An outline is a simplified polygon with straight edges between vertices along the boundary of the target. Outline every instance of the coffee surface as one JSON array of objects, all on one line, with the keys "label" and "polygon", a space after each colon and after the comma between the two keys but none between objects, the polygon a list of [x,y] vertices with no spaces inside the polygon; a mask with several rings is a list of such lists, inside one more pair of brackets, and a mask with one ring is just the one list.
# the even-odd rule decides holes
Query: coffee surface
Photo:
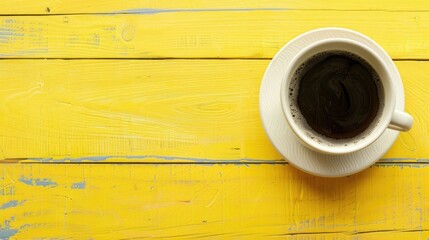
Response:
[{"label": "coffee surface", "polygon": [[298,106],[302,114],[309,126],[319,133],[330,138],[341,139],[354,137],[365,131],[374,119],[377,114],[379,106],[379,100],[377,84],[378,79],[374,79],[373,74],[360,62],[347,56],[339,55],[335,54],[327,57],[309,68],[308,71],[303,74],[299,84],[298,100]]}]

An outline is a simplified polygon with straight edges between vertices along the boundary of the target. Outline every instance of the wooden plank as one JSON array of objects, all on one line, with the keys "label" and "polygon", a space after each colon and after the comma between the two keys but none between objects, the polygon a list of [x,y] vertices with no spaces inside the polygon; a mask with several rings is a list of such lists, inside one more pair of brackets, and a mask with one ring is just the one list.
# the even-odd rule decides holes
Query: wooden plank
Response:
[{"label": "wooden plank", "polygon": [[429,12],[393,12],[339,11],[287,10],[275,11],[266,10],[262,11],[207,11],[185,12],[175,11],[158,14],[61,15],[44,17],[36,16],[0,16],[0,57],[5,58],[271,58],[286,43],[299,34],[316,28],[333,26],[353,29],[363,33],[374,39],[395,59],[427,59],[429,55]]},{"label": "wooden plank", "polygon": [[[264,71],[269,61],[263,60],[64,60],[0,60],[0,76],[0,158],[3,162],[32,161],[156,162],[271,161],[281,160],[281,156],[275,150],[266,136],[259,118],[258,102],[259,88]],[[428,161],[429,149],[428,119],[429,115],[429,85],[426,80],[429,75],[429,62],[397,61],[397,65],[402,75],[406,92],[406,108],[415,118],[415,125],[410,132],[401,134],[397,142],[385,157],[387,161]]]},{"label": "wooden plank", "polygon": [[374,1],[368,0],[358,1],[347,1],[333,0],[328,3],[315,0],[304,1],[282,0],[260,1],[256,0],[238,1],[227,1],[223,0],[217,1],[205,1],[199,0],[177,1],[159,0],[155,1],[149,0],[142,0],[138,1],[130,0],[123,0],[119,1],[113,0],[106,0],[80,1],[77,5],[75,0],[38,1],[18,0],[12,1],[2,1],[0,4],[0,14],[40,14],[95,13],[128,12],[149,12],[180,10],[192,11],[222,9],[240,10],[277,9],[287,9],[291,10],[302,9],[309,9],[318,10],[322,9],[329,10],[335,9],[340,10],[372,10],[395,11],[425,11],[429,10],[429,3],[425,0],[414,0],[410,1],[392,0],[387,4],[382,1]]},{"label": "wooden plank", "polygon": [[409,164],[376,166],[353,176],[337,179],[318,178],[301,172],[288,165],[250,164],[205,165],[183,164],[144,165],[44,164],[2,164],[0,168],[0,236],[8,236],[12,239],[45,238],[101,239],[164,238],[181,238],[264,239],[271,237],[290,239],[426,239],[429,219],[429,165]]}]

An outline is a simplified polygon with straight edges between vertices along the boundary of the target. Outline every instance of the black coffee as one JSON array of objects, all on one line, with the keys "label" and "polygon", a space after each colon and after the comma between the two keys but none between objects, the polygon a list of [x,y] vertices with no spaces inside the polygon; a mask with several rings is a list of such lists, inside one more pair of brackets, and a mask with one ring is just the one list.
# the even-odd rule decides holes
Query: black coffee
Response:
[{"label": "black coffee", "polygon": [[352,138],[365,131],[377,115],[380,103],[379,98],[378,76],[374,74],[375,72],[369,65],[350,56],[344,54],[336,53],[331,54],[319,59],[319,61],[310,65],[302,75],[299,84],[297,101],[299,109],[309,126],[317,132],[325,136],[336,139]]}]

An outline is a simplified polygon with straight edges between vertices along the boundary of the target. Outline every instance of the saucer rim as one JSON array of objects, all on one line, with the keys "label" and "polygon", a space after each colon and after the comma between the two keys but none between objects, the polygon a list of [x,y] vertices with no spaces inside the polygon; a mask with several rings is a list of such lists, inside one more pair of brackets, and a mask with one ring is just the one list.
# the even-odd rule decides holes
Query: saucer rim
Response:
[{"label": "saucer rim", "polygon": [[[276,54],[270,62],[263,76],[260,89],[259,100],[259,107],[262,124],[267,135],[272,144],[283,157],[293,166],[303,171],[313,175],[325,177],[340,177],[350,175],[361,171],[369,167],[379,160],[391,147],[399,136],[399,132],[391,129],[386,129],[382,135],[371,145],[355,152],[341,155],[331,155],[314,151],[304,146],[292,130],[283,115],[283,113],[273,112],[274,108],[281,110],[281,103],[275,99],[280,100],[280,93],[271,95],[270,86],[276,84],[278,89],[280,89],[282,76],[281,72],[284,71],[278,65],[284,65],[283,69],[287,68],[290,60],[294,58],[301,49],[308,45],[317,41],[332,38],[347,38],[358,42],[367,46],[379,54],[393,72],[396,98],[395,109],[402,111],[404,110],[404,91],[401,78],[395,64],[381,46],[365,35],[349,29],[339,28],[319,28],[302,34],[296,37],[283,46]],[[321,170],[322,165],[328,165],[330,166]],[[287,134],[279,135],[282,131]],[[271,116],[277,116],[276,120]],[[289,142],[286,145],[281,142]]]}]

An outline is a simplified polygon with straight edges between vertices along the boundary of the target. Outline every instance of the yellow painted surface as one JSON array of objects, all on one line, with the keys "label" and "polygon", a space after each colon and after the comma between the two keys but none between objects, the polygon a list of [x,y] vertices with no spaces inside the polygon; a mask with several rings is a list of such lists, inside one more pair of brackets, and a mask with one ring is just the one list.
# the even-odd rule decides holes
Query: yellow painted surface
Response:
[{"label": "yellow painted surface", "polygon": [[[425,1],[287,1],[128,1],[15,0],[0,2],[0,59],[0,76],[0,239],[192,239],[343,239],[349,240],[410,239],[428,240],[429,235],[429,85],[427,81],[429,74],[429,2]],[[258,95],[262,76],[269,61],[278,49],[295,36],[310,29],[328,26],[337,26],[355,29],[375,39],[394,59],[404,82],[407,110],[415,117],[415,125],[409,133],[402,133],[395,144],[379,163],[361,173],[340,179],[327,179],[310,176],[293,168],[276,152],[263,131],[258,112]]]},{"label": "yellow painted surface", "polygon": [[429,218],[429,166],[410,164],[393,165],[385,164],[376,166],[356,175],[339,179],[325,179],[304,174],[287,164],[211,165],[189,164],[169,165],[78,165],[15,164],[1,166],[0,204],[1,208],[0,223],[7,222],[10,230],[17,230],[15,239],[26,239],[36,236],[65,239],[72,237],[79,239],[126,239],[151,237],[164,238],[261,239],[272,238],[298,239],[419,239],[422,234],[428,236]]},{"label": "yellow painted surface", "polygon": [[394,59],[429,59],[429,11],[379,11],[366,13],[361,11],[280,10],[276,11],[267,10],[249,11],[235,10],[237,11],[202,11],[188,12],[174,11],[166,13],[140,14],[61,15],[40,17],[28,16],[0,16],[0,57],[12,58],[155,58],[270,58],[289,40],[306,31],[321,27],[345,27],[364,33],[378,42]]},{"label": "yellow painted surface", "polygon": [[[41,161],[94,161],[103,160],[121,162],[236,160],[281,160],[281,156],[274,149],[265,134],[259,117],[258,100],[261,79],[269,60],[1,60],[0,65],[1,77],[0,126],[3,136],[0,140],[1,153],[4,159],[33,160],[28,158],[35,158]],[[406,92],[406,108],[415,118],[415,125],[410,132],[403,133],[385,158],[399,158],[425,159],[429,154],[429,137],[427,124],[429,116],[429,85],[423,84],[429,75],[429,62],[397,61],[397,65],[402,75]],[[136,156],[130,159],[125,156]]]}]

